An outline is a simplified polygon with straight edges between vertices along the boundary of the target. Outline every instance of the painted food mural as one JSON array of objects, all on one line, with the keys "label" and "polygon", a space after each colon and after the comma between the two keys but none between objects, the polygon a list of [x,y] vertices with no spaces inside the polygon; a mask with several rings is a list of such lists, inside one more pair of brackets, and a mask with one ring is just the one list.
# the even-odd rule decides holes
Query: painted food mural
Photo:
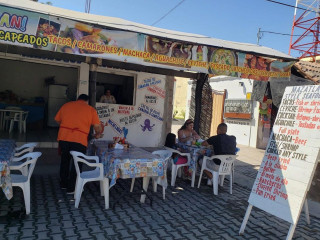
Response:
[{"label": "painted food mural", "polygon": [[[217,49],[213,50],[210,58],[210,62],[220,64],[232,66],[237,65],[237,59],[235,55],[235,52],[229,50],[221,49]],[[236,72],[232,72],[228,70],[222,70],[218,69],[210,68],[211,72],[215,75],[222,75],[233,76],[237,76],[237,74]]]}]

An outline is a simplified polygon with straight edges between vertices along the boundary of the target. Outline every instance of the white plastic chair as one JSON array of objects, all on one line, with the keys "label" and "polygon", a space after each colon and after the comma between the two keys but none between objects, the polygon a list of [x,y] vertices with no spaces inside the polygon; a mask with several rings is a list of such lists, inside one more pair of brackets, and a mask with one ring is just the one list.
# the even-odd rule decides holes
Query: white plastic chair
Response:
[{"label": "white plastic chair", "polygon": [[[70,153],[73,157],[76,171],[77,172],[77,176],[74,196],[75,200],[75,208],[78,208],[82,193],[84,185],[88,182],[96,181],[100,181],[100,186],[101,196],[105,196],[105,208],[108,209],[109,207],[109,183],[108,179],[104,179],[104,171],[103,164],[99,163],[99,159],[98,156],[88,156],[76,151],[70,151]],[[95,169],[94,170],[84,171],[80,172],[79,165],[79,163],[82,163],[90,167],[95,167]],[[89,162],[90,160],[94,162],[94,163]]]},{"label": "white plastic chair", "polygon": [[[166,150],[159,150],[152,152],[152,154],[160,156],[160,157],[165,159],[164,166],[164,177],[152,177],[153,187],[154,192],[157,192],[157,184],[162,185],[163,189],[163,199],[165,199],[165,190],[167,187],[167,175],[166,173],[168,165],[168,161],[169,161],[172,155],[172,154],[170,151]],[[135,182],[135,178],[132,178],[131,186],[130,189],[130,193],[131,191],[132,193]]]},{"label": "white plastic chair", "polygon": [[19,147],[17,147],[15,148],[15,152],[14,156],[17,157],[18,157],[27,152],[27,153],[29,152],[33,152],[34,148],[37,147],[38,143],[34,142],[30,142],[32,143],[27,143]]},{"label": "white plastic chair", "polygon": [[[190,164],[191,158],[191,154],[189,153],[183,153],[175,149],[170,148],[168,147],[164,147],[168,150],[173,154],[174,153],[176,153],[182,156],[188,157],[187,158],[187,163],[183,164],[174,164],[172,159],[172,167],[171,182],[171,186],[175,186],[175,184],[176,178],[178,174],[178,170],[180,169],[179,174],[179,178],[181,175],[181,170],[180,168],[185,166],[189,166]],[[192,181],[191,184],[192,186]]]},{"label": "white plastic chair", "polygon": [[14,174],[9,175],[11,176],[12,186],[15,187],[15,186],[19,187],[23,190],[25,205],[26,210],[26,214],[30,214],[30,179],[32,175],[37,159],[43,154],[40,152],[31,152],[33,153],[28,153],[22,156],[21,158],[23,158],[27,159],[26,161],[21,163],[20,165],[14,166],[9,166],[10,170],[16,170],[21,171],[22,167],[27,169],[27,171],[26,175]]},{"label": "white plastic chair", "polygon": [[[31,158],[25,158],[22,154],[33,152],[34,148],[36,147],[38,143],[32,142],[34,143],[28,143],[16,148],[15,149],[14,157],[9,163],[9,167],[16,166],[17,166],[29,159]],[[25,177],[27,174],[28,170],[27,166],[23,167],[19,170]]]},{"label": "white plastic chair", "polygon": [[[235,181],[235,174],[234,176],[235,168],[235,162],[233,162],[232,167],[232,183],[236,182]],[[236,149],[235,153],[238,158],[238,155],[237,155],[240,150],[240,148],[236,147]]]},{"label": "white plastic chair", "polygon": [[[3,123],[2,129],[6,129],[5,130],[10,126],[10,120],[14,118],[15,112],[13,111],[11,112],[7,111],[9,112],[4,112],[2,123]],[[7,110],[16,110],[21,111],[23,110],[19,107],[11,106],[4,108]]]},{"label": "white plastic chair", "polygon": [[[204,156],[201,169],[198,185],[198,189],[200,187],[201,179],[202,179],[203,171],[206,170],[212,173],[213,177],[213,189],[214,195],[218,195],[218,190],[219,176],[221,176],[220,183],[222,187],[223,185],[224,178],[226,175],[230,175],[230,194],[232,194],[232,187],[233,179],[232,181],[233,176],[232,169],[233,164],[237,156],[235,155],[215,155],[210,157]],[[218,159],[221,161],[220,165],[215,165],[215,169],[209,169],[207,166],[207,161],[213,161],[213,159]]]},{"label": "white plastic chair", "polygon": [[[14,113],[14,117],[12,119],[11,117],[10,124],[9,133],[11,133],[13,129],[14,124],[16,121],[19,125],[19,128],[20,134],[22,129],[20,129],[21,123],[23,126],[22,125],[23,129],[23,132],[26,133],[26,120],[28,116],[28,111],[24,111],[26,112]],[[21,121],[23,122],[20,122],[20,115],[22,114]]]}]

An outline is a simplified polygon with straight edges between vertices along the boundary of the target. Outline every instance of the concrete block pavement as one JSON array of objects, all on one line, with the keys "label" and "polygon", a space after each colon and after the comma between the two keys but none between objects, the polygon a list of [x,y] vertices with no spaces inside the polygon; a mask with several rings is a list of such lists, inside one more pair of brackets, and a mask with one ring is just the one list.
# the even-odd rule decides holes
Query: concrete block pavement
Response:
[{"label": "concrete block pavement", "polygon": [[[129,196],[130,180],[121,180],[110,190],[110,203],[114,202],[116,196],[124,191],[128,192],[128,196],[121,200],[114,210],[104,210],[104,198],[100,196],[98,183],[88,183],[85,187],[78,210],[74,208],[74,198],[59,188],[58,168],[59,160],[55,149],[40,149],[44,154],[36,168],[34,175],[31,180],[31,214],[26,217],[22,191],[18,188],[14,188],[14,197],[9,201],[0,193],[0,239],[285,239],[289,226],[286,222],[258,209],[254,208],[243,236],[238,235],[241,223],[248,205],[247,201],[249,196],[251,187],[244,177],[253,181],[264,151],[245,154],[248,149],[241,147],[236,167],[235,182],[232,195],[230,196],[227,179],[224,187],[220,187],[218,196],[213,195],[211,186],[206,186],[204,179],[199,189],[190,187],[190,181],[177,178],[176,187],[168,187],[166,194],[166,200],[162,200],[162,190],[160,186],[157,193],[152,193],[154,202],[151,208],[147,199],[145,204],[139,203],[139,196]],[[311,216],[311,224],[307,225],[302,213],[295,232],[294,239],[320,239],[320,218],[316,216]],[[138,191],[139,179],[134,190]],[[120,188],[117,184],[122,184],[125,189]],[[238,184],[242,181],[248,185]]]}]

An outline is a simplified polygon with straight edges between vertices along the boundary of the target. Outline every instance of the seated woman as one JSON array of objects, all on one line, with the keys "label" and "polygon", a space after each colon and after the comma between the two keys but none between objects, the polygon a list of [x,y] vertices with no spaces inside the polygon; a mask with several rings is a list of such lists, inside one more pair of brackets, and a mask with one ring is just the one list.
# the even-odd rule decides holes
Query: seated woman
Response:
[{"label": "seated woman", "polygon": [[194,141],[200,139],[200,137],[197,133],[193,128],[194,127],[194,123],[193,120],[189,119],[187,120],[186,120],[184,124],[178,131],[178,139],[180,143],[183,143],[190,144]]}]

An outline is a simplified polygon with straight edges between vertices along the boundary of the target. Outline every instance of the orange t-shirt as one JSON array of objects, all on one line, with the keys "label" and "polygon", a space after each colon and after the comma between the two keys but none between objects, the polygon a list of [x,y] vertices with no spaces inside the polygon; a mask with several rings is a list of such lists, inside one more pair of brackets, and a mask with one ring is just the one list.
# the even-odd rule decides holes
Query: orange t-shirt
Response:
[{"label": "orange t-shirt", "polygon": [[88,142],[87,138],[90,130],[90,126],[95,124],[99,124],[100,122],[99,118],[95,109],[87,104],[84,100],[78,100],[76,101],[68,102],[62,106],[56,115],[55,118],[56,121],[60,122],[60,126],[57,140],[72,142],[76,142],[81,144],[87,146]]}]

